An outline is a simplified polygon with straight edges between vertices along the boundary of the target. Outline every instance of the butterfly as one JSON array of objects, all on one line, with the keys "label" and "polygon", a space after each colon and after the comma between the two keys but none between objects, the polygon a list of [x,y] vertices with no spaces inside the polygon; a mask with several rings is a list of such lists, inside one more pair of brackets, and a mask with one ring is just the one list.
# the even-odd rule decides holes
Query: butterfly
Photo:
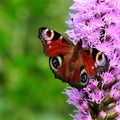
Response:
[{"label": "butterfly", "polygon": [[55,76],[55,78],[61,79],[62,81],[67,83],[73,87],[80,89],[88,84],[90,78],[94,78],[98,75],[97,74],[107,70],[108,68],[108,59],[106,55],[95,48],[82,48],[82,41],[79,42],[75,45],[68,39],[62,36],[62,35],[55,31],[46,27],[40,27],[38,31],[38,38],[41,39],[43,46],[45,55],[49,57],[49,63],[50,67],[53,72]]}]

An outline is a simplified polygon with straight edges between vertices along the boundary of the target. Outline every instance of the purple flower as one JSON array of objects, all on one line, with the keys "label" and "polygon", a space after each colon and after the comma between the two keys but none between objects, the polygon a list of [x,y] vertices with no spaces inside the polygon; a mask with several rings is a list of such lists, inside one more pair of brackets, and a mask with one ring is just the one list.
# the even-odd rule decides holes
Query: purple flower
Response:
[{"label": "purple flower", "polygon": [[65,31],[72,40],[75,45],[81,38],[83,43],[83,48],[86,47],[90,46],[92,48],[96,48],[100,51],[106,54],[109,60],[109,66],[108,71],[104,72],[103,71],[100,76],[102,81],[98,81],[96,77],[96,79],[90,79],[88,85],[79,91],[75,88],[70,88],[65,90],[65,94],[67,94],[69,98],[68,98],[67,102],[75,106],[77,110],[75,110],[76,115],[70,115],[72,116],[74,120],[106,120],[111,119],[116,120],[120,120],[120,0],[73,0],[74,2],[70,9],[74,11],[73,13],[70,13],[71,20],[66,21],[70,28],[70,30]]},{"label": "purple flower", "polygon": [[118,100],[115,105],[114,109],[116,112],[116,113],[120,114],[120,100]]},{"label": "purple flower", "polygon": [[99,114],[100,117],[101,115],[101,118],[105,118],[107,114],[106,113],[105,111],[101,111]]},{"label": "purple flower", "polygon": [[110,93],[109,93],[111,98],[116,99],[114,100],[120,99],[120,82],[116,82],[118,83],[114,84],[114,86],[112,86]]}]

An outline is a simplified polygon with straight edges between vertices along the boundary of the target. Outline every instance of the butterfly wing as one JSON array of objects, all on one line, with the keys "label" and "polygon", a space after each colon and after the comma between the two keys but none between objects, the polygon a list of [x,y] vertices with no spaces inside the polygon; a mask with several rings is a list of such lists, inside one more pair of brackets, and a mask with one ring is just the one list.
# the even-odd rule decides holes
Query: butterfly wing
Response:
[{"label": "butterfly wing", "polygon": [[60,34],[58,33],[57,32],[45,27],[43,27],[39,29],[38,38],[40,38],[42,41],[44,48],[44,53],[48,56],[50,57],[59,55],[67,52],[69,48],[70,50],[71,46],[72,46],[74,45]]},{"label": "butterfly wing", "polygon": [[88,75],[88,76],[92,77],[93,75],[93,77],[97,75],[97,73],[98,73],[102,71],[106,71],[108,68],[109,63],[106,55],[103,53],[94,48],[89,48],[91,49],[84,49],[82,55],[83,63],[85,68]]}]

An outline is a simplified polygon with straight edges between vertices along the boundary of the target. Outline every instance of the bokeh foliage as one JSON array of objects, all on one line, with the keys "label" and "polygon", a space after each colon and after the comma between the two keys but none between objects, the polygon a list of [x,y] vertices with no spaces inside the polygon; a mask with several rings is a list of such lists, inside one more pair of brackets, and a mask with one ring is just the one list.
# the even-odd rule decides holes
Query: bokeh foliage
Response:
[{"label": "bokeh foliage", "polygon": [[37,38],[38,34],[38,28],[42,26],[46,26],[51,28],[63,34],[67,28],[65,24],[65,20],[67,20],[69,7],[70,5],[70,0],[65,1],[63,0],[1,0],[0,3],[0,120],[70,120],[69,114],[72,110],[71,106],[67,105],[66,101],[67,97],[61,93],[67,85],[61,81],[54,78],[54,76],[50,70],[49,66],[48,59],[43,53],[43,49],[39,39]]}]

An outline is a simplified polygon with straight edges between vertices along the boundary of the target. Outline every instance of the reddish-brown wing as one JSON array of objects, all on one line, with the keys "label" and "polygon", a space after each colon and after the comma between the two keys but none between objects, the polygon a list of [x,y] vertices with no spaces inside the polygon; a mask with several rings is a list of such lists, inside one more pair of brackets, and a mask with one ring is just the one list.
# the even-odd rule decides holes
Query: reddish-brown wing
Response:
[{"label": "reddish-brown wing", "polygon": [[71,42],[61,36],[62,35],[52,30],[45,27],[43,27],[39,29],[38,37],[41,39],[44,46],[44,53],[48,56],[50,57],[59,55],[67,52],[73,45]]}]

